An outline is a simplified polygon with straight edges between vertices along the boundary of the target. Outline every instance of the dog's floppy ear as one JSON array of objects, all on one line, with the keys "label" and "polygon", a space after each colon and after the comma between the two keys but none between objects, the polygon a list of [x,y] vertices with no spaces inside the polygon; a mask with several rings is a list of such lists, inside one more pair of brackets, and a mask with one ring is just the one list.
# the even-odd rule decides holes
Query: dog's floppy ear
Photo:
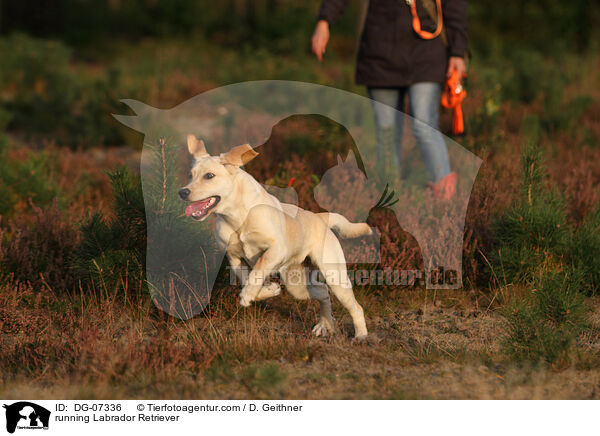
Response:
[{"label": "dog's floppy ear", "polygon": [[206,150],[204,142],[202,140],[198,140],[194,135],[191,134],[187,136],[187,143],[189,152],[193,155],[195,159],[201,158],[209,155]]},{"label": "dog's floppy ear", "polygon": [[233,148],[229,152],[221,154],[220,157],[221,163],[225,164],[229,164],[234,166],[239,167],[244,165],[256,157],[259,153],[254,150],[249,144],[245,144]]}]

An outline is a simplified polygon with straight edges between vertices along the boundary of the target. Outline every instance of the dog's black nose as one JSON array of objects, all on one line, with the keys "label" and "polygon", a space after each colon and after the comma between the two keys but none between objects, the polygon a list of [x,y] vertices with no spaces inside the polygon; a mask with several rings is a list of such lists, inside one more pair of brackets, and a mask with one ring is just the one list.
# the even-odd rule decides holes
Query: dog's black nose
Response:
[{"label": "dog's black nose", "polygon": [[183,200],[187,200],[188,197],[190,193],[190,190],[187,188],[181,188],[178,193],[180,198]]}]

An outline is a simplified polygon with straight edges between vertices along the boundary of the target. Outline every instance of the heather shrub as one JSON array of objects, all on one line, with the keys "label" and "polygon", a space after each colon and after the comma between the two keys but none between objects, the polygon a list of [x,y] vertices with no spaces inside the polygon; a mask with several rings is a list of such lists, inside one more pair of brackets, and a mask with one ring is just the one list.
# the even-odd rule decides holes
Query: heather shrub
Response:
[{"label": "heather shrub", "polygon": [[7,228],[0,228],[0,275],[4,279],[11,278],[18,281],[30,283],[33,287],[48,286],[55,292],[72,290],[76,278],[69,266],[70,259],[78,244],[78,232],[70,223],[64,221],[62,215],[57,206],[55,199],[49,207],[42,208],[31,203],[33,212],[26,223],[22,217],[9,220]]},{"label": "heather shrub", "polygon": [[48,177],[47,153],[29,153],[25,159],[14,159],[10,156],[7,136],[0,134],[0,216],[8,217],[22,212],[29,208],[28,199],[32,199],[38,206],[43,207],[50,205],[57,192],[56,186]]}]

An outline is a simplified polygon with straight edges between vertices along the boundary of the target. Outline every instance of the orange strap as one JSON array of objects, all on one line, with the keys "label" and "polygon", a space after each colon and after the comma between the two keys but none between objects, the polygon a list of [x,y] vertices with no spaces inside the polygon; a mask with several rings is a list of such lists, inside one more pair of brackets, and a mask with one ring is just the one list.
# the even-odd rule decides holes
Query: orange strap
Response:
[{"label": "orange strap", "polygon": [[436,0],[437,18],[437,28],[433,33],[422,30],[420,20],[417,13],[416,0],[406,0],[406,2],[409,6],[411,10],[412,18],[412,25],[414,30],[421,38],[429,40],[429,39],[433,39],[440,35],[441,31],[442,31],[443,21],[441,4],[441,0]]},{"label": "orange strap", "polygon": [[448,78],[445,85],[444,91],[441,98],[441,102],[442,106],[449,109],[453,109],[453,123],[452,130],[454,135],[461,135],[464,131],[464,125],[463,114],[461,104],[467,94],[461,83],[461,78],[459,75],[458,71],[454,70]]}]

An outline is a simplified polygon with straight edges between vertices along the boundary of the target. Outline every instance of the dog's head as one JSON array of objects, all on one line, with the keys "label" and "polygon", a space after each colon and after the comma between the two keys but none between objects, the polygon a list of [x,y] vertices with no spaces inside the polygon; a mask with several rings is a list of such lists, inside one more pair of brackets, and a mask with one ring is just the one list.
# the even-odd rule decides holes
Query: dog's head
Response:
[{"label": "dog's head", "polygon": [[188,135],[187,140],[189,153],[194,157],[195,161],[189,175],[189,183],[179,190],[179,195],[182,200],[192,202],[185,208],[185,215],[199,221],[204,220],[211,212],[218,212],[223,200],[229,197],[235,186],[235,176],[239,168],[258,155],[248,144],[238,146],[229,151],[218,156],[210,156],[207,152],[203,141],[198,139],[193,135]]}]

